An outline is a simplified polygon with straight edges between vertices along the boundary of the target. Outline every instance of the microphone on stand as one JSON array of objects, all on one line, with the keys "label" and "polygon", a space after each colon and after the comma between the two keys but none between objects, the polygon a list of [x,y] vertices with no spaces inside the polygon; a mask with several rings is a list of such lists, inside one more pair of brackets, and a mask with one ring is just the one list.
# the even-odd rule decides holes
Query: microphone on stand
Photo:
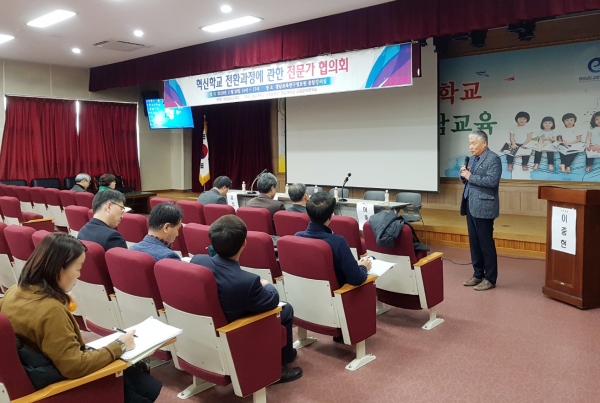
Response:
[{"label": "microphone on stand", "polygon": [[260,173],[259,173],[253,181],[251,185],[250,190],[246,193],[249,194],[258,194],[258,192],[252,190],[254,185],[260,176],[266,172],[267,172],[267,169],[265,169]]},{"label": "microphone on stand", "polygon": [[339,199],[339,201],[346,202],[347,200],[347,199],[343,197],[344,195],[344,189],[345,185],[349,179],[351,175],[349,172],[343,183],[341,190],[341,194],[342,198]]}]

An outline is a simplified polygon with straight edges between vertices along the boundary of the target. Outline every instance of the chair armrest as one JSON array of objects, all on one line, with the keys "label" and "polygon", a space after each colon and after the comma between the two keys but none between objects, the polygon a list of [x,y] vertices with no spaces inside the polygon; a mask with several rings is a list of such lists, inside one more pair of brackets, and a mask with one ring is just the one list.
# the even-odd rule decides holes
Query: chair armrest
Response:
[{"label": "chair armrest", "polygon": [[367,278],[361,285],[357,286],[349,285],[351,284],[346,284],[340,288],[334,291],[334,294],[343,294],[347,292],[351,291],[366,284],[374,282],[377,278],[377,276],[373,275],[368,275]]},{"label": "chair armrest", "polygon": [[276,277],[274,278],[276,282],[282,282],[284,281],[284,277],[282,276],[278,276],[280,277]]},{"label": "chair armrest", "polygon": [[27,403],[39,401],[80,386],[108,376],[116,374],[123,371],[127,368],[127,363],[121,360],[116,360],[105,367],[93,373],[81,378],[62,381],[50,385],[31,394],[15,400],[12,400],[13,403]]},{"label": "chair armrest", "polygon": [[274,309],[261,313],[253,315],[238,319],[223,327],[217,329],[218,332],[223,333],[227,333],[245,326],[258,321],[264,318],[281,312],[282,308],[279,306]]},{"label": "chair armrest", "polygon": [[166,313],[165,309],[159,309],[156,311],[160,314],[164,314]]},{"label": "chair armrest", "polygon": [[425,266],[427,264],[437,259],[441,259],[443,257],[443,253],[439,252],[435,252],[421,259],[416,263],[415,262],[414,266],[419,267]]},{"label": "chair armrest", "polygon": [[38,219],[30,220],[22,223],[20,224],[31,223],[38,223],[43,222],[52,221],[55,219],[50,217],[49,217],[47,218]]}]

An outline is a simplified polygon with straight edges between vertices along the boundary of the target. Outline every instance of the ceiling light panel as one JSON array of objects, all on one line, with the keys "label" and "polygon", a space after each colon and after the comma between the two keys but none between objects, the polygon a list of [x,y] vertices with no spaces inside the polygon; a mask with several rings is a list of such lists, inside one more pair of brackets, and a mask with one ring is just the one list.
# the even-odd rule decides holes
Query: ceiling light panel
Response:
[{"label": "ceiling light panel", "polygon": [[220,10],[224,13],[228,13],[232,11],[232,7],[228,5],[225,5],[221,6]]},{"label": "ceiling light panel", "polygon": [[28,27],[29,26],[40,28],[44,28],[55,24],[59,22],[63,21],[76,15],[76,13],[71,11],[63,10],[59,9],[37,18],[27,23]]},{"label": "ceiling light panel", "polygon": [[203,27],[202,30],[213,33],[217,32],[221,32],[227,30],[244,26],[259,22],[263,19],[251,16],[245,16],[243,17],[234,19],[211,25]]},{"label": "ceiling light panel", "polygon": [[7,42],[14,39],[15,37],[10,35],[2,34],[0,34],[0,44]]}]

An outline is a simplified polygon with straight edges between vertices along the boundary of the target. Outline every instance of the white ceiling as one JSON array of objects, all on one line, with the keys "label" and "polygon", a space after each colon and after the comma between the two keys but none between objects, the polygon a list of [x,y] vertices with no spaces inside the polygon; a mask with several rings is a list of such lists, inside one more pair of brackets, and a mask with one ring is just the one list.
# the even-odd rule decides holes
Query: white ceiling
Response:
[{"label": "white ceiling", "polygon": [[[149,55],[183,47],[289,24],[388,2],[391,0],[0,0],[0,33],[15,36],[14,40],[0,44],[0,59],[10,59],[58,65],[81,67],[94,67]],[[250,14],[264,19],[253,25],[215,34],[206,33],[198,28],[207,25]],[[77,12],[75,17],[44,29],[29,27],[25,23],[56,9],[63,9]],[[119,40],[150,45],[154,47],[127,52],[96,48],[92,44],[108,39]],[[224,4],[230,5],[234,10],[228,14],[221,13],[220,6]],[[141,39],[133,35],[134,29],[141,29],[145,34]],[[79,47],[83,52],[78,55],[71,52],[72,47]]]}]

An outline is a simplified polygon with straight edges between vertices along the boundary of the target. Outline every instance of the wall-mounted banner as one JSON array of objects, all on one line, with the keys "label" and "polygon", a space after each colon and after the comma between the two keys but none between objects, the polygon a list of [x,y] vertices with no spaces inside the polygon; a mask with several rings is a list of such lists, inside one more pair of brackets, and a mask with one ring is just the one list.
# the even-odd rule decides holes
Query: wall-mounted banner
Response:
[{"label": "wall-mounted banner", "polygon": [[600,41],[582,43],[440,60],[440,109],[439,124],[440,146],[440,177],[458,177],[460,168],[468,154],[468,134],[473,130],[482,129],[489,135],[489,148],[502,157],[504,179],[571,181],[600,181],[600,99]]},{"label": "wall-mounted banner", "polygon": [[164,102],[166,107],[194,106],[269,99],[352,91],[358,90],[412,85],[412,45],[410,43],[342,53],[274,64],[168,80],[164,82]]}]

